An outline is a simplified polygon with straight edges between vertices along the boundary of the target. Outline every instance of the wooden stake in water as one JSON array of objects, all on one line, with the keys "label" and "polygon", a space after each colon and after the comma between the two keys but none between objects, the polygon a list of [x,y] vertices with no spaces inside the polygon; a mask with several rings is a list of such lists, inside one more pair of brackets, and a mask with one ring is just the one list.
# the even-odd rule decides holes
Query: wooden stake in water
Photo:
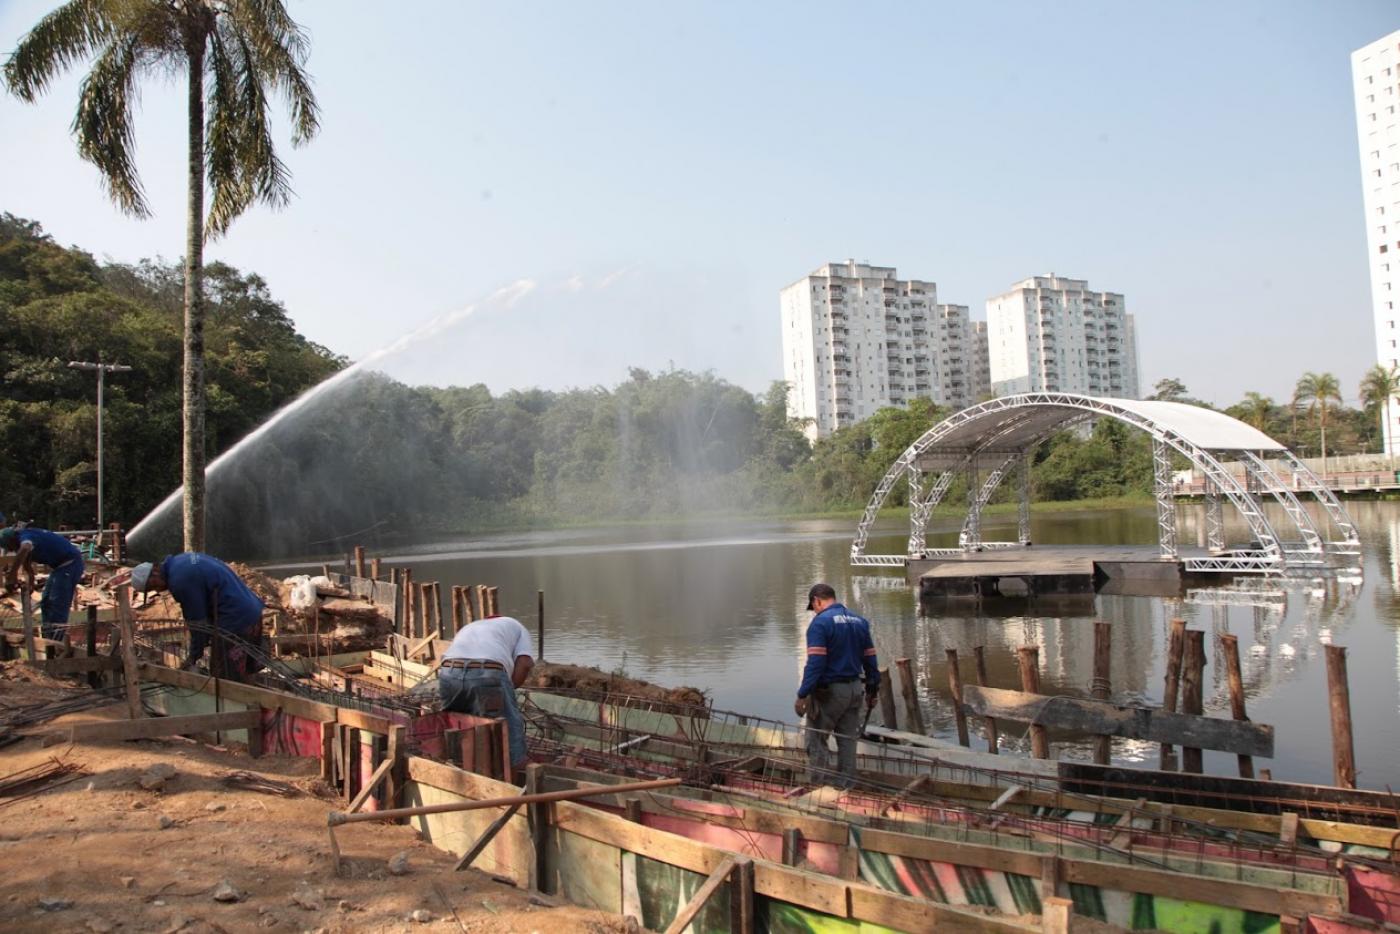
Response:
[{"label": "wooden stake in water", "polygon": [[1346,648],[1328,644],[1325,649],[1334,764],[1334,783],[1341,788],[1356,788],[1356,773],[1347,670]]},{"label": "wooden stake in water", "polygon": [[[1182,677],[1182,712],[1198,716],[1203,715],[1203,672],[1205,664],[1204,632],[1200,630],[1187,630]],[[1182,771],[1199,773],[1203,771],[1202,750],[1195,747],[1182,747]]]},{"label": "wooden stake in water", "polygon": [[909,658],[896,659],[895,664],[900,676],[901,690],[906,708],[907,724],[909,731],[921,735],[925,735],[925,728],[921,710],[918,703],[915,681],[912,672],[912,664]]},{"label": "wooden stake in water", "polygon": [[879,697],[884,725],[887,729],[898,730],[896,707],[893,695],[893,686],[890,671],[888,667],[879,670],[880,676]]},{"label": "wooden stake in water", "polygon": [[[1038,646],[1021,646],[1017,650],[1019,672],[1023,693],[1041,694],[1038,661],[1039,652]],[[1047,731],[1044,726],[1032,723],[1029,730],[1033,757],[1043,759],[1049,758],[1050,751]]]},{"label": "wooden stake in water", "polygon": [[963,705],[963,694],[957,649],[950,648],[945,650],[948,667],[948,683],[954,709],[956,728],[960,745],[970,747],[970,741],[966,714]]},{"label": "wooden stake in water", "polygon": [[544,657],[545,631],[545,594],[541,588],[537,593],[538,646],[537,644],[538,659],[542,661]]},{"label": "wooden stake in water", "polygon": [[[1229,634],[1222,634],[1220,638],[1223,660],[1226,667],[1233,719],[1240,721],[1248,721],[1238,647],[1237,637]],[[1252,756],[1240,754],[1237,759],[1240,777],[1254,778],[1254,770]]]},{"label": "wooden stake in water", "polygon": [[[1111,649],[1111,624],[1107,622],[1095,622],[1094,627],[1094,649],[1093,682],[1091,686],[1091,693],[1094,698],[1107,701],[1111,694],[1110,671]],[[1109,764],[1111,757],[1111,736],[1103,735],[1094,738],[1094,761],[1099,764]]]},{"label": "wooden stake in water", "polygon": [[[1162,709],[1170,714],[1176,712],[1185,639],[1186,620],[1182,619],[1172,619],[1170,623],[1167,651]],[[1173,771],[1177,769],[1177,760],[1172,745],[1164,743],[1161,747],[1160,758],[1160,766],[1162,770]]]}]

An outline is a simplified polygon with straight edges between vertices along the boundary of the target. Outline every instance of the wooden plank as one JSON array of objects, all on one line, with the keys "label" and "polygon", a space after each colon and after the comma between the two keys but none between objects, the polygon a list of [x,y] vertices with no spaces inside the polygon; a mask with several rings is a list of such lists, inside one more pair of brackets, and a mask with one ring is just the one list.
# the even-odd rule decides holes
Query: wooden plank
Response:
[{"label": "wooden plank", "polygon": [[[756,893],[764,896],[843,918],[848,916],[850,894],[858,887],[847,881],[802,869],[761,861],[754,864]],[[905,930],[927,930],[926,926]]]},{"label": "wooden plank", "polygon": [[136,720],[117,720],[74,724],[56,732],[76,742],[129,740],[248,728],[260,722],[261,711],[256,709],[210,714],[143,718]]},{"label": "wooden plank", "polygon": [[882,719],[885,727],[892,730],[897,730],[898,726],[891,677],[889,668],[880,669],[879,697]]},{"label": "wooden plank", "polygon": [[[336,720],[340,708],[284,693],[254,686],[224,680],[221,685],[222,699],[251,706],[255,705],[270,709],[280,709],[295,716],[320,722]],[[206,676],[149,663],[139,663],[139,679],[212,694],[212,680]]]},{"label": "wooden plank", "polygon": [[849,916],[858,921],[897,931],[936,931],[940,934],[1028,934],[1040,931],[1040,926],[1010,919],[1005,916],[990,915],[976,909],[949,905],[887,891],[864,885],[852,885],[849,889],[850,903]]},{"label": "wooden plank", "polygon": [[892,855],[1014,873],[1039,879],[1043,870],[1040,853],[908,834],[866,827],[861,829],[860,836],[862,849]]},{"label": "wooden plank", "polygon": [[32,663],[38,660],[35,642],[35,625],[33,616],[32,593],[28,580],[19,583],[21,605],[23,634],[26,656],[26,660]]},{"label": "wooden plank", "polygon": [[407,780],[407,769],[409,760],[407,746],[407,728],[402,725],[392,725],[388,733],[386,756],[388,761],[393,763],[385,783],[385,791],[383,802],[385,809],[391,809],[397,807]]},{"label": "wooden plank", "polygon": [[1052,896],[1042,899],[1042,907],[1043,931],[1047,934],[1070,934],[1072,929],[1073,902],[1069,899],[1056,896]]},{"label": "wooden plank", "polygon": [[728,881],[730,873],[736,866],[736,858],[732,855],[725,857],[722,861],[697,890],[690,900],[678,910],[671,922],[665,930],[664,934],[681,934],[720,886]]},{"label": "wooden plank", "polygon": [[[729,874],[731,914],[731,934],[755,934],[756,928],[755,900],[756,874],[753,862],[745,857],[739,857]],[[493,603],[496,596],[493,589]]]},{"label": "wooden plank", "polygon": [[468,850],[454,866],[454,871],[460,871],[470,866],[475,859],[491,842],[498,833],[507,825],[510,820],[520,809],[521,803],[517,802],[509,807],[482,833]]},{"label": "wooden plank", "polygon": [[92,657],[78,657],[62,659],[45,660],[37,663],[46,674],[54,676],[121,670],[123,666],[119,659],[99,655]]},{"label": "wooden plank", "polygon": [[[1248,721],[1242,675],[1239,657],[1237,636],[1222,633],[1219,638],[1224,664],[1226,668],[1233,720]],[[1240,776],[1244,778],[1254,778],[1254,770],[1252,757],[1240,754],[1237,761]]]},{"label": "wooden plank", "polygon": [[337,722],[353,728],[381,735],[388,735],[395,724],[388,718],[377,716],[349,708],[335,708]]},{"label": "wooden plank", "polygon": [[916,686],[912,670],[912,664],[909,658],[896,659],[895,664],[900,676],[901,690],[906,710],[907,723],[909,731],[921,735],[926,734],[921,709],[918,703]]},{"label": "wooden plank", "polygon": [[1292,889],[1259,885],[1230,880],[1091,861],[1064,860],[1065,882],[1100,886],[1119,891],[1165,896],[1176,899],[1237,908],[1275,915],[1280,913],[1298,915],[1316,914],[1335,915],[1344,910],[1343,899],[1339,896],[1304,892]]},{"label": "wooden plank", "polygon": [[382,781],[388,776],[394,765],[394,760],[386,758],[379,765],[369,779],[360,789],[358,793],[350,802],[346,809],[346,813],[355,813],[367,802]]},{"label": "wooden plank", "polygon": [[1050,697],[979,686],[965,685],[964,700],[973,713],[1021,722],[1035,721],[1053,728],[1163,743],[1171,743],[1258,756],[1273,756],[1274,730],[1269,725],[1166,712],[1160,709],[1116,706],[1108,702],[1064,696]]}]

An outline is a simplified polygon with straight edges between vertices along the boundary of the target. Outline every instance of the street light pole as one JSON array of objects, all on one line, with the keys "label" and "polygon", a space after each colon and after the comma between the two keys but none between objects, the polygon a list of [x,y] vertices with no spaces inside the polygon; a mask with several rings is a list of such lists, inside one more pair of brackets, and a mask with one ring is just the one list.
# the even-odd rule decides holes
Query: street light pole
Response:
[{"label": "street light pole", "polygon": [[89,362],[69,361],[68,368],[97,372],[97,464],[96,468],[97,478],[96,484],[97,494],[97,528],[100,536],[103,529],[103,419],[105,375],[109,372],[115,373],[131,371],[132,367],[124,365],[99,362]]}]

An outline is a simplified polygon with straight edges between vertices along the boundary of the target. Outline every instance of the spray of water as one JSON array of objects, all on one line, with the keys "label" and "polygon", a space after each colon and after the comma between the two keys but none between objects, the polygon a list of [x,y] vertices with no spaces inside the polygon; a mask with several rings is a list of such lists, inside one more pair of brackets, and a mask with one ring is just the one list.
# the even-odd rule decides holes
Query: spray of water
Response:
[{"label": "spray of water", "polygon": [[[442,315],[321,382],[284,407],[214,460],[206,469],[206,482],[212,490],[215,484],[233,472],[268,437],[304,416],[319,404],[377,370],[385,361],[439,338],[475,313],[479,306],[474,304]],[[128,535],[128,543],[136,554],[153,553],[158,528],[168,527],[179,512],[183,490],[177,489],[132,528]],[[490,296],[483,305],[509,308],[536,288],[531,280],[520,280]]]}]

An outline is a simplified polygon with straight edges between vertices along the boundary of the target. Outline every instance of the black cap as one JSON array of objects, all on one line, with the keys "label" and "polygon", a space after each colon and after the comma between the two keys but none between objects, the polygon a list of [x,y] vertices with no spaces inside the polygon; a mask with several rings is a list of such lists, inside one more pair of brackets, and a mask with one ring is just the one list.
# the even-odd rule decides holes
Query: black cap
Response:
[{"label": "black cap", "polygon": [[808,602],[806,609],[810,611],[814,609],[814,603],[817,598],[834,599],[836,598],[836,592],[829,584],[823,583],[815,583],[809,590]]}]

